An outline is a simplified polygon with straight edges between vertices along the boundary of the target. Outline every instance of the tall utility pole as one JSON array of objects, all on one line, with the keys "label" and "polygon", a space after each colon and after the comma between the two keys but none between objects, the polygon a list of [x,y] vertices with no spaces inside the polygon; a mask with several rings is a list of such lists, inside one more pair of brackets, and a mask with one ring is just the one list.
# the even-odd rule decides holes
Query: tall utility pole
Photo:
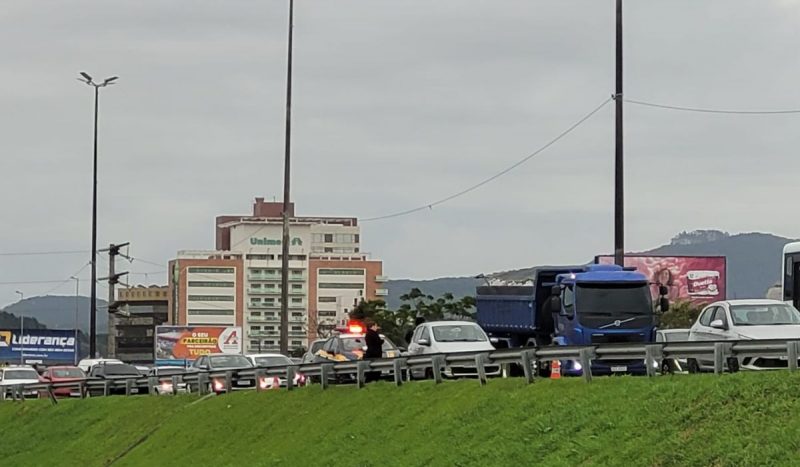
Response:
[{"label": "tall utility pole", "polygon": [[287,70],[285,137],[284,189],[283,198],[283,225],[282,240],[281,295],[280,336],[280,353],[288,356],[288,329],[289,285],[288,281],[289,275],[289,251],[290,241],[289,236],[290,212],[290,177],[291,121],[292,72],[293,26],[293,0],[289,0],[288,54]]},{"label": "tall utility pole", "polygon": [[74,324],[75,328],[74,333],[75,344],[74,361],[74,366],[78,364],[80,350],[79,337],[79,288],[80,278],[71,275],[70,279],[76,280],[75,305],[75,309]]},{"label": "tall utility pole", "polygon": [[117,273],[115,268],[116,256],[120,255],[120,249],[130,244],[127,242],[122,244],[110,244],[108,248],[100,251],[108,251],[109,257],[109,269],[108,276],[99,280],[107,280],[109,292],[108,299],[109,337],[109,343],[108,356],[112,358],[116,357],[115,314],[118,310],[116,303],[115,285],[119,283],[119,278],[129,273],[127,272]]},{"label": "tall utility pole", "polygon": [[85,72],[80,72],[81,78],[77,79],[94,88],[94,129],[93,152],[93,183],[92,206],[92,237],[91,260],[91,283],[90,306],[90,358],[94,358],[96,353],[96,327],[97,323],[96,286],[97,277],[96,264],[97,242],[97,175],[98,159],[97,155],[98,143],[98,120],[99,98],[99,88],[107,86],[115,83],[113,82],[119,78],[115,76],[105,79],[103,83],[95,83],[90,75]]},{"label": "tall utility pole", "polygon": [[616,107],[615,118],[615,231],[615,264],[624,266],[624,189],[623,146],[623,73],[622,0],[616,0],[616,79],[615,102]]}]

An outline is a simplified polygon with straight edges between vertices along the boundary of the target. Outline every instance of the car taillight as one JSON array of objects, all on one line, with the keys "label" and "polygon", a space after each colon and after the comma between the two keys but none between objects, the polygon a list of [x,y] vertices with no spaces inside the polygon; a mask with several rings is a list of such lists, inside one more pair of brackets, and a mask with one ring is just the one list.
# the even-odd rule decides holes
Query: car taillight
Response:
[{"label": "car taillight", "polygon": [[162,382],[160,386],[162,391],[167,392],[172,392],[173,388],[173,385],[169,382]]},{"label": "car taillight", "polygon": [[259,381],[259,385],[260,389],[267,389],[268,387],[268,383],[267,378],[260,378]]},{"label": "car taillight", "polygon": [[213,382],[213,386],[215,391],[221,391],[225,389],[225,383],[219,380],[214,380]]}]

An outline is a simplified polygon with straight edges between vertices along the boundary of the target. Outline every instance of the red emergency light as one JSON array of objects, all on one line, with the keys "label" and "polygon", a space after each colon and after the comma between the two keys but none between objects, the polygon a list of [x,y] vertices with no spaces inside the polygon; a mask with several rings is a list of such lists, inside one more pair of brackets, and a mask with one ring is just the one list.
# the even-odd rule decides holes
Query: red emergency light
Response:
[{"label": "red emergency light", "polygon": [[352,334],[362,334],[364,331],[364,327],[361,322],[353,320],[352,320],[348,322],[348,332]]}]

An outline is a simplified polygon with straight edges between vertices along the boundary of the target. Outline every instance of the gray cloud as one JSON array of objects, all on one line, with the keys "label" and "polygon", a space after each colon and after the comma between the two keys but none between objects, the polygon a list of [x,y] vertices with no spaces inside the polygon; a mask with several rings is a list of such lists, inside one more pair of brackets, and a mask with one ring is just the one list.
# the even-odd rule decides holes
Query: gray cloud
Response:
[{"label": "gray cloud", "polygon": [[[0,140],[4,229],[0,229],[3,252],[89,248],[92,91],[73,79],[78,71],[121,76],[120,85],[104,90],[101,99],[100,244],[131,240],[133,255],[163,263],[180,249],[213,247],[213,216],[248,211],[253,196],[280,196],[282,172],[286,2],[208,1],[140,2],[67,1],[10,1],[0,13],[3,68],[0,72]],[[456,192],[508,166],[538,148],[611,94],[613,87],[613,1],[546,1],[297,1],[295,69],[293,194],[302,213],[371,217],[415,207]],[[451,203],[403,218],[364,224],[364,246],[384,261],[387,273],[396,277],[430,277],[445,274],[469,274],[535,264],[579,261],[612,250],[613,113],[610,105],[567,138],[507,176]],[[796,237],[796,222],[786,215],[786,200],[793,200],[797,116],[752,117],[691,114],[626,105],[628,246],[641,250],[668,240],[675,231],[711,226],[734,231],[762,230]],[[723,108],[798,108],[798,1],[659,1],[626,2],[626,96],[655,102]],[[0,257],[0,281],[65,279],[87,261],[81,254],[61,257]],[[0,304],[14,301],[16,288],[31,296],[53,288],[49,285],[0,286]],[[134,272],[153,272],[156,266],[133,263]],[[68,284],[54,293],[71,293]]]}]

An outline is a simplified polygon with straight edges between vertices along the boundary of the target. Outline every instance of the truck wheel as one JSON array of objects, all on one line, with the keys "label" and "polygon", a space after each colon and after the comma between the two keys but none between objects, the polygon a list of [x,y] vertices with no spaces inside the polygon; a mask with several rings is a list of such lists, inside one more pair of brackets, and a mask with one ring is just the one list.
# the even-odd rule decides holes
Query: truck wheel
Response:
[{"label": "truck wheel", "polygon": [[738,358],[734,357],[730,357],[727,362],[728,368],[731,373],[735,373],[739,371],[740,370]]},{"label": "truck wheel", "polygon": [[691,358],[687,360],[688,373],[700,373],[700,370],[699,365],[696,359]]}]

